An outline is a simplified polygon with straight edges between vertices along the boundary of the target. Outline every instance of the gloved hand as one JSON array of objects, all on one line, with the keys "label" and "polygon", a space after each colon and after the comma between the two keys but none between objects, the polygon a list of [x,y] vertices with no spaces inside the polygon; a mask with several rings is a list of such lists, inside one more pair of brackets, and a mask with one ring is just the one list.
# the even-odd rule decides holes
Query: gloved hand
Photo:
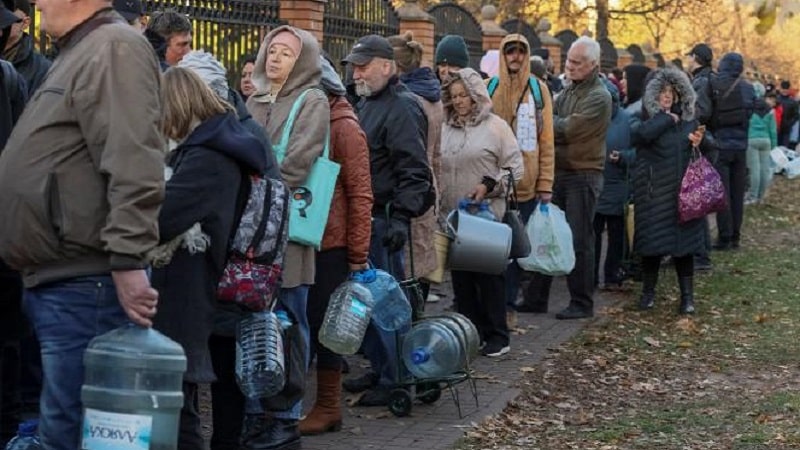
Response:
[{"label": "gloved hand", "polygon": [[409,227],[408,220],[401,217],[393,216],[390,220],[389,225],[383,238],[383,246],[388,247],[389,252],[396,252],[402,250],[407,240]]}]

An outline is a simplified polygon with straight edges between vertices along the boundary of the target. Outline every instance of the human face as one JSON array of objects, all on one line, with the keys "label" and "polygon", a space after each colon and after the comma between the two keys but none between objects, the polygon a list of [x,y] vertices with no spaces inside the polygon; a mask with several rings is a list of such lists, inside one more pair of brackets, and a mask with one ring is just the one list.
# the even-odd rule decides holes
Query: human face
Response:
[{"label": "human face", "polygon": [[184,33],[176,33],[169,37],[165,56],[165,60],[168,65],[171,66],[177,65],[182,59],[182,58],[192,50],[192,34],[188,32]]},{"label": "human face", "polygon": [[579,82],[585,80],[590,77],[597,66],[597,63],[589,60],[585,45],[577,45],[579,46],[574,46],[568,51],[566,64],[565,65],[565,74],[567,79]]},{"label": "human face", "polygon": [[658,98],[659,106],[666,112],[670,111],[675,99],[674,91],[671,86],[668,86],[660,92]]},{"label": "human face", "polygon": [[765,102],[772,108],[774,108],[776,106],[777,102],[775,97],[769,96],[770,97],[765,97]]},{"label": "human face", "polygon": [[437,65],[437,71],[440,79],[443,84],[446,81],[450,78],[450,72],[456,72],[462,68],[449,64],[445,63],[441,63]]},{"label": "human face", "polygon": [[621,81],[620,79],[620,84],[622,92],[623,95],[627,95],[627,76],[624,71],[623,73]]},{"label": "human face", "polygon": [[514,74],[518,73],[527,59],[527,52],[521,44],[511,44],[504,52],[504,56],[506,61],[506,65],[509,73]]},{"label": "human face", "polygon": [[693,72],[700,67],[700,65],[697,61],[693,54],[689,54],[685,62],[685,66],[686,66],[688,72],[691,73]]},{"label": "human face", "polygon": [[252,75],[255,67],[253,63],[249,62],[243,66],[240,82],[240,89],[243,95],[247,97],[251,96],[255,92],[255,88],[252,82]]},{"label": "human face", "polygon": [[54,38],[59,38],[71,29],[72,24],[68,15],[71,10],[71,4],[69,0],[37,0],[36,7],[41,11],[40,19],[41,29]]},{"label": "human face", "polygon": [[355,83],[356,91],[357,95],[363,97],[369,97],[379,92],[385,88],[393,73],[393,67],[389,60],[382,58],[375,57],[368,63],[364,65],[353,65],[353,79]]},{"label": "human face", "polygon": [[13,12],[13,14],[22,20],[13,24],[10,28],[8,40],[4,49],[8,49],[14,46],[20,40],[24,33],[28,28],[30,24],[30,18],[21,10],[18,9]]},{"label": "human face", "polygon": [[267,56],[265,64],[265,70],[267,79],[272,83],[282,85],[288,78],[296,62],[298,57],[292,49],[286,45],[281,43],[275,43],[270,45],[267,51]]},{"label": "human face", "polygon": [[463,82],[464,81],[456,81],[449,86],[449,93],[452,101],[454,112],[461,118],[468,118],[471,116],[475,102],[471,97]]}]

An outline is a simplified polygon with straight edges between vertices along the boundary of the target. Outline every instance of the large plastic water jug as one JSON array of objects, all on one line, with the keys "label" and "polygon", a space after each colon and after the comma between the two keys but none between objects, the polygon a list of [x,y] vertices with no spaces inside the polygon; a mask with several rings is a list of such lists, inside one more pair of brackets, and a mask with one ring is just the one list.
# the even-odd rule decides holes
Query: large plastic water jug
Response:
[{"label": "large plastic water jug", "polygon": [[371,319],[373,307],[373,299],[369,290],[360,283],[348,280],[337,288],[331,296],[319,334],[320,343],[337,354],[346,355],[355,354],[359,349],[368,325]]},{"label": "large plastic water jug", "polygon": [[415,324],[405,337],[402,346],[402,355],[403,361],[409,371],[418,378],[437,378],[446,377],[461,369],[465,360],[465,350],[458,336],[452,329],[436,319],[427,319]]},{"label": "large plastic water jug", "polygon": [[[270,397],[280,392],[283,388],[285,383],[284,361],[284,350],[281,319],[276,314],[269,311],[262,311],[253,313],[241,320],[237,327],[236,338],[236,351],[235,362],[236,379],[241,391],[247,398],[254,399]],[[283,320],[289,320],[283,311]]]},{"label": "large plastic water jug", "polygon": [[378,269],[368,269],[370,270],[353,275],[353,280],[362,283],[371,293],[374,303],[372,314],[372,319],[377,326],[386,331],[396,331],[411,323],[412,309],[407,297],[394,277],[386,271]]},{"label": "large plastic water jug", "polygon": [[183,405],[182,383],[187,361],[182,347],[156,330],[129,324],[97,337],[91,341],[84,355],[85,375],[81,394],[84,410],[81,450],[136,449],[167,450],[177,448],[180,409]]},{"label": "large plastic water jug", "polygon": [[457,334],[462,345],[465,350],[465,354],[467,361],[471,361],[478,355],[480,344],[480,336],[477,328],[472,321],[465,316],[455,312],[443,312],[436,318],[449,327]]},{"label": "large plastic water jug", "polygon": [[37,436],[38,418],[19,423],[17,435],[9,441],[5,448],[7,450],[38,450],[42,448],[41,444]]}]

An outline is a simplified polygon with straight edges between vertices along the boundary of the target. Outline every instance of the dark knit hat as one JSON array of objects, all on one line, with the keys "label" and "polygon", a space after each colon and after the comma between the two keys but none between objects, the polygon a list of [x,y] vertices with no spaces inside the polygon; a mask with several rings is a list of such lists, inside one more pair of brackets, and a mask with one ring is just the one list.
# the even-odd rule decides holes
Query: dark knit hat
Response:
[{"label": "dark knit hat", "polygon": [[443,63],[461,68],[465,68],[469,66],[469,55],[467,46],[462,36],[455,35],[445,35],[436,47],[435,56],[435,64],[443,64]]},{"label": "dark knit hat", "polygon": [[713,60],[713,51],[706,43],[700,43],[695,45],[692,49],[687,55],[695,57],[698,63],[704,66],[710,66]]}]

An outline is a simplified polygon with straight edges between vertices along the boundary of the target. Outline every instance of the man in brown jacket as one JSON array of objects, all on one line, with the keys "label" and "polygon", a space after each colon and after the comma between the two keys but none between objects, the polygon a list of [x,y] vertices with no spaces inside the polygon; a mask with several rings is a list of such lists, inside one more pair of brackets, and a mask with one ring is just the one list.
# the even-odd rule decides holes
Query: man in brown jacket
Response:
[{"label": "man in brown jacket", "polygon": [[[594,235],[593,220],[596,202],[603,184],[606,133],[611,119],[611,96],[599,77],[600,45],[591,38],[581,37],[572,44],[568,53],[565,71],[568,82],[563,92],[556,98],[554,106],[555,165],[556,169],[553,193],[553,203],[563,209],[572,232],[576,263],[574,268],[567,278],[571,304],[556,315],[557,319],[578,319],[593,316],[594,269]],[[527,292],[525,301],[536,312],[547,312],[552,277],[536,273]]]},{"label": "man in brown jacket", "polygon": [[83,353],[91,339],[129,321],[148,327],[156,311],[158,295],[149,284],[145,254],[158,243],[157,216],[163,196],[163,142],[157,127],[160,113],[158,61],[147,41],[112,10],[110,0],[84,0],[69,2],[42,0],[38,2],[45,31],[58,41],[60,53],[35,97],[29,102],[0,157],[0,258],[22,273],[25,290],[25,308],[40,341],[43,367],[43,386],[39,431],[43,448],[59,450],[79,449],[81,413],[80,391],[84,376]]},{"label": "man in brown jacket", "polygon": [[[530,47],[526,38],[520,34],[510,34],[505,37],[501,43],[500,67],[498,76],[487,80],[489,87],[495,113],[505,120],[514,132],[523,157],[524,175],[517,187],[520,214],[524,224],[528,221],[538,203],[547,203],[551,200],[554,171],[554,147],[552,98],[546,84],[530,74]],[[511,262],[506,273],[506,284],[505,297],[507,309],[507,320],[509,327],[513,328],[516,324],[517,298],[520,282],[520,269],[515,260]],[[522,304],[518,309],[523,312],[530,312],[529,306]]]}]

